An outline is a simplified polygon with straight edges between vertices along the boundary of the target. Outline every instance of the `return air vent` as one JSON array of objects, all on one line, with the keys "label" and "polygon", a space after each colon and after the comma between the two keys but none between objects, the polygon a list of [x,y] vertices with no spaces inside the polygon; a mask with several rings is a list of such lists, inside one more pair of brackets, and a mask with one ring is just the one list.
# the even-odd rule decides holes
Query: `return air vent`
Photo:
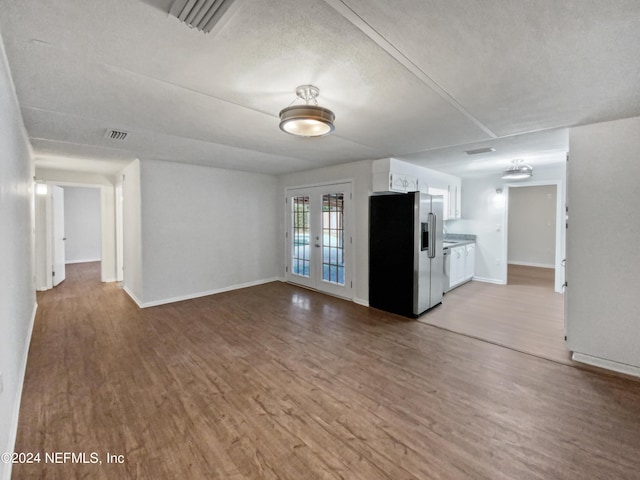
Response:
[{"label": "return air vent", "polygon": [[105,138],[112,140],[122,141],[126,139],[128,135],[128,132],[123,131],[119,130],[109,129],[105,131]]},{"label": "return air vent", "polygon": [[[222,25],[221,18],[227,13],[227,19],[242,1],[240,0],[174,0],[169,12],[169,14],[176,17],[190,27],[209,34],[217,24]],[[233,4],[234,10],[228,11]]]},{"label": "return air vent", "polygon": [[490,153],[495,151],[495,149],[490,147],[486,147],[484,148],[480,148],[466,151],[464,152],[468,155],[475,155],[479,154]]}]

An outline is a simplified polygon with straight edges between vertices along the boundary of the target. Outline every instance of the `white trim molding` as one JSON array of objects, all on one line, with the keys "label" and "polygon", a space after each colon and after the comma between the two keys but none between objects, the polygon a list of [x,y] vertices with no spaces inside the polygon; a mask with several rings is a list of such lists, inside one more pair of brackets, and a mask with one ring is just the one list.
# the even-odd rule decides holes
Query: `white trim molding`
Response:
[{"label": "white trim molding", "polygon": [[[28,333],[24,347],[23,357],[20,366],[17,389],[15,394],[14,407],[10,429],[9,442],[7,451],[13,451],[15,446],[17,435],[18,426],[21,401],[28,358],[28,354],[37,312],[38,304],[34,302],[34,305],[28,329]],[[0,478],[11,479],[12,463],[9,462],[4,464],[4,469]]]},{"label": "white trim molding", "polygon": [[552,264],[545,264],[526,262],[513,261],[509,261],[508,264],[510,265],[527,266],[532,267],[543,268],[554,269],[556,265]]},{"label": "white trim molding", "polygon": [[142,302],[127,286],[123,286],[123,289],[128,295],[136,304],[139,308],[144,308]]},{"label": "white trim molding", "polygon": [[67,261],[64,263],[68,265],[70,264],[87,263],[100,262],[101,260],[101,258],[95,258],[93,259],[85,259],[69,261]]},{"label": "white trim molding", "polygon": [[358,298],[354,298],[353,301],[355,303],[362,306],[369,307],[369,301],[367,300],[362,299]]},{"label": "white trim molding", "polygon": [[216,294],[234,290],[256,286],[277,281],[281,281],[279,277],[271,277],[273,278],[264,279],[240,284],[232,285],[227,287],[175,297],[147,302],[142,302],[131,292],[125,286],[124,289],[140,308],[147,308],[172,303],[193,299]]},{"label": "white trim molding", "polygon": [[495,279],[491,278],[474,276],[472,279],[473,281],[477,281],[481,282],[494,284],[501,285],[506,285],[506,281],[499,279]]},{"label": "white trim molding", "polygon": [[637,377],[640,377],[640,367],[621,363],[610,360],[592,356],[578,352],[573,352],[572,356],[572,360],[578,362],[621,373]]}]

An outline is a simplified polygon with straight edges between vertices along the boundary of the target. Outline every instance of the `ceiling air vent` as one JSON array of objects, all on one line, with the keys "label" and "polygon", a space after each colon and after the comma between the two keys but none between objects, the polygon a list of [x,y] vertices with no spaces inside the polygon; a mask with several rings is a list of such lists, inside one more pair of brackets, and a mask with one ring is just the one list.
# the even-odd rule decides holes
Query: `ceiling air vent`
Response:
[{"label": "ceiling air vent", "polygon": [[464,152],[468,155],[474,155],[488,153],[496,151],[495,150],[495,149],[490,147],[486,147],[484,148],[480,148],[466,151]]},{"label": "ceiling air vent", "polygon": [[[209,34],[217,24],[222,25],[221,19],[227,13],[226,17],[229,17],[242,1],[240,0],[174,0],[169,12],[169,14],[176,17],[190,27]],[[228,10],[233,6],[232,12]]]},{"label": "ceiling air vent", "polygon": [[109,129],[105,131],[105,138],[112,140],[115,140],[122,141],[126,139],[128,135],[128,132],[123,131],[119,130]]}]

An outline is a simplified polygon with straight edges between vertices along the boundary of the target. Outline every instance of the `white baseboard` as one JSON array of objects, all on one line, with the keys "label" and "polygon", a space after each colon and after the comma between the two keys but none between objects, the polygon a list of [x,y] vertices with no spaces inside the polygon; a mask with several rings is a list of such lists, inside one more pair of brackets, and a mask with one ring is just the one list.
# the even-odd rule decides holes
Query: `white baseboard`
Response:
[{"label": "white baseboard", "polygon": [[126,286],[124,286],[123,289],[136,304],[139,308],[144,308],[143,305],[142,301]]},{"label": "white baseboard", "polygon": [[637,377],[640,377],[640,367],[621,363],[577,352],[573,352],[572,356],[572,360],[582,363],[625,374]]},{"label": "white baseboard", "polygon": [[101,258],[94,258],[92,259],[84,259],[69,261],[70,260],[65,261],[65,264],[74,264],[81,263],[100,262],[101,260]]},{"label": "white baseboard", "polygon": [[506,282],[502,280],[489,278],[483,277],[474,276],[471,280],[476,281],[487,283],[489,283],[501,285],[506,285]]},{"label": "white baseboard", "polygon": [[117,281],[115,277],[109,277],[105,279],[101,279],[101,282],[106,283],[116,282]]},{"label": "white baseboard", "polygon": [[[255,286],[281,280],[277,277],[273,277],[271,278],[243,283],[217,289],[180,296],[148,302],[142,302],[138,301],[132,296],[140,308],[145,308],[167,304],[187,300],[193,299],[216,294],[239,289]],[[131,296],[131,292],[127,292]]]},{"label": "white baseboard", "polygon": [[354,296],[353,302],[360,305],[367,307],[369,307],[369,301],[364,299],[356,298]]},{"label": "white baseboard", "polygon": [[527,266],[531,267],[544,268],[555,269],[555,265],[553,264],[546,264],[527,262],[509,261],[508,264],[510,265]]},{"label": "white baseboard", "polygon": [[[21,401],[28,358],[28,355],[38,304],[34,302],[34,305],[30,322],[22,359],[19,372],[17,388],[14,401],[14,409],[11,422],[10,429],[9,443],[6,451],[13,452],[14,450],[17,434]],[[3,463],[3,470],[0,478],[9,480],[11,477],[12,467],[12,463]]]}]

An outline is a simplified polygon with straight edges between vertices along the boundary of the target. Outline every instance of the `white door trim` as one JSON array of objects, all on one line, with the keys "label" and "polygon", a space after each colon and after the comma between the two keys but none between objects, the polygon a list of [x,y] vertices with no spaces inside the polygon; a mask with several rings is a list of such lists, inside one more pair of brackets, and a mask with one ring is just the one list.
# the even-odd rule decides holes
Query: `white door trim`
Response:
[{"label": "white door trim", "polygon": [[283,236],[284,244],[284,275],[285,281],[297,284],[300,284],[290,280],[291,267],[290,262],[291,253],[290,248],[290,240],[289,235],[291,231],[290,205],[289,199],[297,193],[304,194],[306,190],[320,189],[324,187],[328,187],[341,185],[345,186],[345,195],[348,195],[348,201],[345,202],[344,239],[346,247],[344,252],[345,260],[344,294],[340,294],[318,287],[322,285],[322,281],[318,281],[314,286],[306,285],[302,285],[318,291],[348,299],[353,301],[355,289],[355,239],[354,232],[355,228],[354,214],[355,210],[353,201],[354,181],[353,179],[340,180],[297,186],[289,186],[284,188],[284,224],[285,232]]}]

